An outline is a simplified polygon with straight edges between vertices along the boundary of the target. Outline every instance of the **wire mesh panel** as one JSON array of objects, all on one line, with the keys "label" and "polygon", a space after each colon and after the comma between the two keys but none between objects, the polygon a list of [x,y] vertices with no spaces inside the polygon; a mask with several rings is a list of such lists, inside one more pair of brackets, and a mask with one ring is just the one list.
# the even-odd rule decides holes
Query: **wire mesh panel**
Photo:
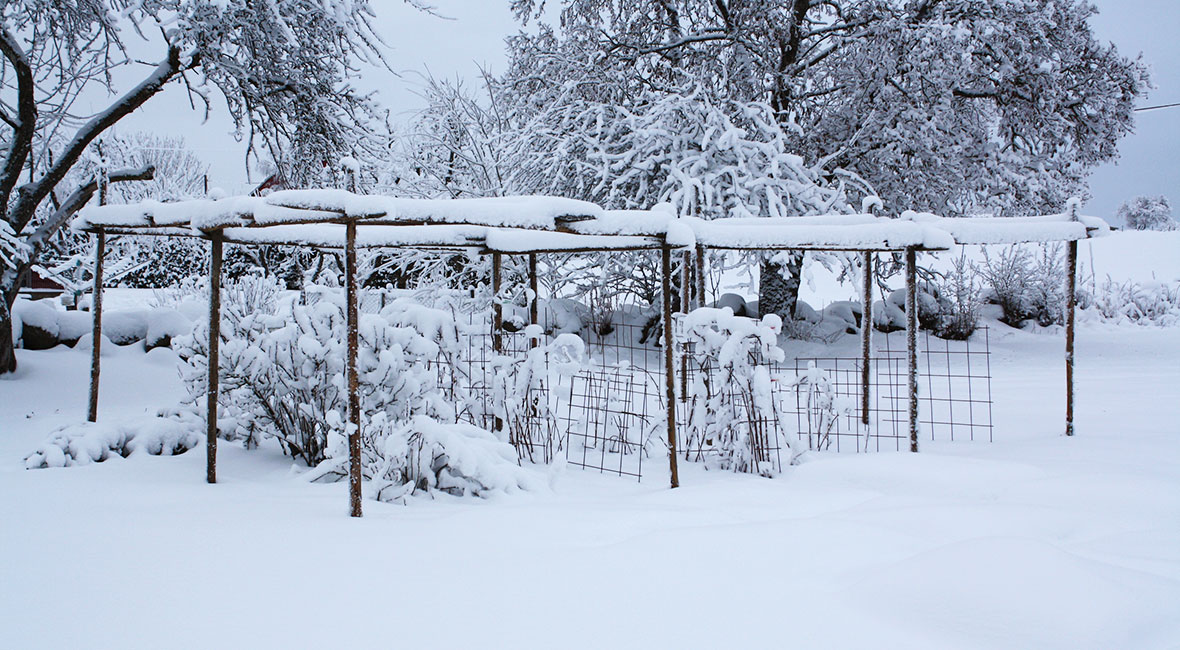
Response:
[{"label": "wire mesh panel", "polygon": [[794,414],[798,439],[806,443],[809,449],[859,452],[868,451],[898,450],[902,448],[906,423],[905,384],[903,370],[904,359],[885,357],[870,359],[870,397],[869,423],[864,425],[862,411],[862,359],[850,357],[801,357],[795,359],[793,380],[782,381],[784,410]]},{"label": "wire mesh panel", "polygon": [[661,395],[662,379],[633,366],[618,366],[611,368],[602,367],[581,372],[571,379],[566,411],[561,420],[565,438],[566,460],[573,466],[642,479],[643,461],[651,446],[658,446],[659,435],[666,427],[665,412]]},{"label": "wire mesh panel", "polygon": [[[925,332],[919,341],[918,362],[920,379],[919,402],[919,421],[931,440],[993,440],[990,346],[989,328],[981,325],[972,337],[963,341],[942,339]],[[884,341],[883,355],[904,360],[904,350],[890,350],[888,337],[882,337]],[[908,396],[903,393],[892,400],[902,406]]]}]

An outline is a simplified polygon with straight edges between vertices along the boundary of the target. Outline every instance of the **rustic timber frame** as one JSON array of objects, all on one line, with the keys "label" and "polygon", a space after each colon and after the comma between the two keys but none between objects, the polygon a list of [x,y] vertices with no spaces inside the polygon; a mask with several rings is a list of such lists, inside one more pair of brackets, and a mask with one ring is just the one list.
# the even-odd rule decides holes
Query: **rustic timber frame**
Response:
[{"label": "rustic timber frame", "polygon": [[[1076,259],[1077,241],[1101,234],[1108,228],[1099,219],[1078,216],[1076,201],[1061,215],[997,219],[949,219],[909,212],[896,219],[864,215],[712,220],[679,217],[667,211],[607,211],[585,202],[539,197],[429,201],[365,196],[339,190],[287,190],[267,196],[85,208],[74,228],[96,235],[92,358],[89,420],[97,421],[102,307],[102,259],[107,235],[198,237],[210,241],[209,354],[207,392],[207,482],[216,483],[221,264],[224,244],[301,246],[344,250],[347,335],[350,515],[362,516],[359,395],[356,369],[358,313],[357,304],[356,252],[358,248],[407,248],[420,250],[471,251],[491,255],[493,293],[498,296],[502,289],[502,260],[505,255],[527,255],[530,291],[529,312],[532,323],[537,324],[538,254],[658,250],[660,255],[670,487],[679,487],[676,441],[676,377],[673,340],[673,252],[682,252],[683,309],[687,310],[691,282],[699,302],[703,302],[704,257],[708,250],[755,251],[839,251],[859,253],[862,267],[861,323],[862,385],[861,420],[868,424],[872,310],[872,270],[875,253],[904,253],[905,262],[909,437],[911,452],[918,452],[917,307],[917,253],[945,251],[958,244],[1008,244],[1063,241],[1067,243],[1066,331],[1066,436],[1074,433],[1073,393]],[[501,352],[502,305],[493,300],[493,349]],[[523,219],[501,218],[503,209],[515,206],[527,215]]]}]

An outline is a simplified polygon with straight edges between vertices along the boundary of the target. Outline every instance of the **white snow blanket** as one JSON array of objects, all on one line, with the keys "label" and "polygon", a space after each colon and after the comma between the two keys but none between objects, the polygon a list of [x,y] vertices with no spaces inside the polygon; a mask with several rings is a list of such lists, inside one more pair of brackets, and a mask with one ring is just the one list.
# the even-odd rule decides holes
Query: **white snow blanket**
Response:
[{"label": "white snow blanket", "polygon": [[129,456],[139,453],[154,455],[172,455],[182,453],[202,443],[203,422],[197,419],[179,419],[159,417],[142,417],[116,422],[86,422],[61,427],[52,433],[47,441],[24,459],[26,469],[76,466],[106,461],[112,458]]}]

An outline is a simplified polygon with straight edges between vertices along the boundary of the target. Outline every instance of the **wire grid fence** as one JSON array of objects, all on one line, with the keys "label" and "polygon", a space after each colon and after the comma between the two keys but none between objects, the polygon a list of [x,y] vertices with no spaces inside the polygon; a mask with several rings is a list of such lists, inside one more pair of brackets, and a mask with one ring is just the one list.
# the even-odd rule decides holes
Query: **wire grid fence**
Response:
[{"label": "wire grid fence", "polygon": [[[795,357],[792,371],[796,386],[780,392],[779,400],[785,412],[794,416],[798,441],[807,443],[807,449],[857,452],[899,450],[908,444],[908,397],[903,358],[886,357],[870,357],[870,386],[869,421],[867,425],[863,422],[862,381],[863,360],[859,358],[835,357]],[[813,368],[823,373],[825,383],[797,379],[814,377]]]},{"label": "wire grid fence", "polygon": [[[522,399],[525,405],[505,422],[496,416],[495,368],[520,361],[551,335],[536,340],[519,331],[501,330],[497,352],[489,303],[470,296],[459,296],[448,302],[463,333],[459,358],[440,358],[430,362],[460,418],[488,430],[503,431],[522,461],[550,462],[561,454],[573,466],[642,480],[645,458],[666,451],[665,377],[659,328],[642,318],[622,319],[607,326],[588,320],[578,333],[586,345],[588,367],[553,387],[547,379],[529,387]],[[870,415],[867,427],[861,420],[861,359],[857,357],[799,357],[787,362],[755,361],[766,367],[771,383],[771,408],[757,407],[749,389],[725,379],[708,363],[695,359],[690,344],[677,344],[678,447],[683,460],[710,463],[720,453],[715,441],[691,435],[686,424],[694,414],[689,388],[702,381],[706,395],[725,390],[732,426],[742,430],[751,447],[752,471],[780,471],[792,423],[798,445],[839,452],[898,451],[908,447],[907,392],[905,351],[890,348],[890,337],[882,335],[877,353],[870,361]],[[969,341],[948,341],[923,333],[919,350],[921,424],[931,439],[993,439],[990,352],[990,340],[986,326]],[[376,313],[399,297],[381,290],[364,290],[358,300],[361,313]],[[813,366],[823,372],[829,387],[821,396],[803,378]],[[552,313],[542,312],[542,322],[554,322]]]},{"label": "wire grid fence", "polygon": [[[523,408],[512,410],[506,420],[496,417],[495,373],[523,362],[531,354],[537,354],[558,332],[545,333],[539,340],[520,331],[501,330],[497,338],[489,312],[468,311],[466,315],[464,352],[458,362],[464,393],[470,396],[471,407],[461,415],[479,426],[504,433],[522,461],[549,463],[561,454],[573,466],[642,480],[644,459],[652,453],[667,450],[659,434],[667,428],[663,397],[664,373],[650,369],[662,367],[662,353],[652,338],[660,329],[651,327],[642,313],[605,327],[588,319],[577,333],[585,345],[587,367],[568,378],[546,373],[537,381],[524,384]],[[538,317],[542,323],[557,323],[556,313],[544,307]]]},{"label": "wire grid fence", "polygon": [[616,365],[595,367],[576,374],[571,379],[566,407],[561,422],[565,437],[566,462],[577,467],[642,479],[644,458],[649,455],[652,447],[659,447],[659,434],[666,429],[666,413],[661,393],[663,385],[662,375],[645,372],[641,367]]},{"label": "wire grid fence", "polygon": [[[928,432],[929,440],[983,439],[994,440],[992,385],[989,328],[981,325],[973,336],[963,341],[954,341],[933,336],[926,330],[920,338],[918,362],[920,379],[919,398],[919,422],[923,431]],[[884,338],[882,356],[899,359],[904,368],[905,350],[891,350],[888,336]],[[889,397],[899,409],[904,410],[908,396],[902,391]],[[900,419],[903,428],[908,426],[903,413]]]}]

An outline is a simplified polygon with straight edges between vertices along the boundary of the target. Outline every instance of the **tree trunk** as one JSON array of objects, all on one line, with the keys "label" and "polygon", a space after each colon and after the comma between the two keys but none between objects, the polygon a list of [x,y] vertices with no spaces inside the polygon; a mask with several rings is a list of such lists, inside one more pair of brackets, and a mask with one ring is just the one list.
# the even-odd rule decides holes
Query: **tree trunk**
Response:
[{"label": "tree trunk", "polygon": [[15,372],[17,365],[13,332],[13,320],[11,311],[19,292],[20,280],[31,269],[31,262],[27,262],[17,267],[13,273],[11,268],[6,269],[0,275],[0,375]]},{"label": "tree trunk", "polygon": [[10,307],[6,298],[0,300],[0,375],[16,371],[16,361],[12,328],[13,322]]},{"label": "tree trunk", "polygon": [[768,258],[763,260],[760,268],[759,285],[759,317],[773,313],[788,321],[793,319],[798,298],[804,253],[791,251],[777,254],[774,259]]}]

